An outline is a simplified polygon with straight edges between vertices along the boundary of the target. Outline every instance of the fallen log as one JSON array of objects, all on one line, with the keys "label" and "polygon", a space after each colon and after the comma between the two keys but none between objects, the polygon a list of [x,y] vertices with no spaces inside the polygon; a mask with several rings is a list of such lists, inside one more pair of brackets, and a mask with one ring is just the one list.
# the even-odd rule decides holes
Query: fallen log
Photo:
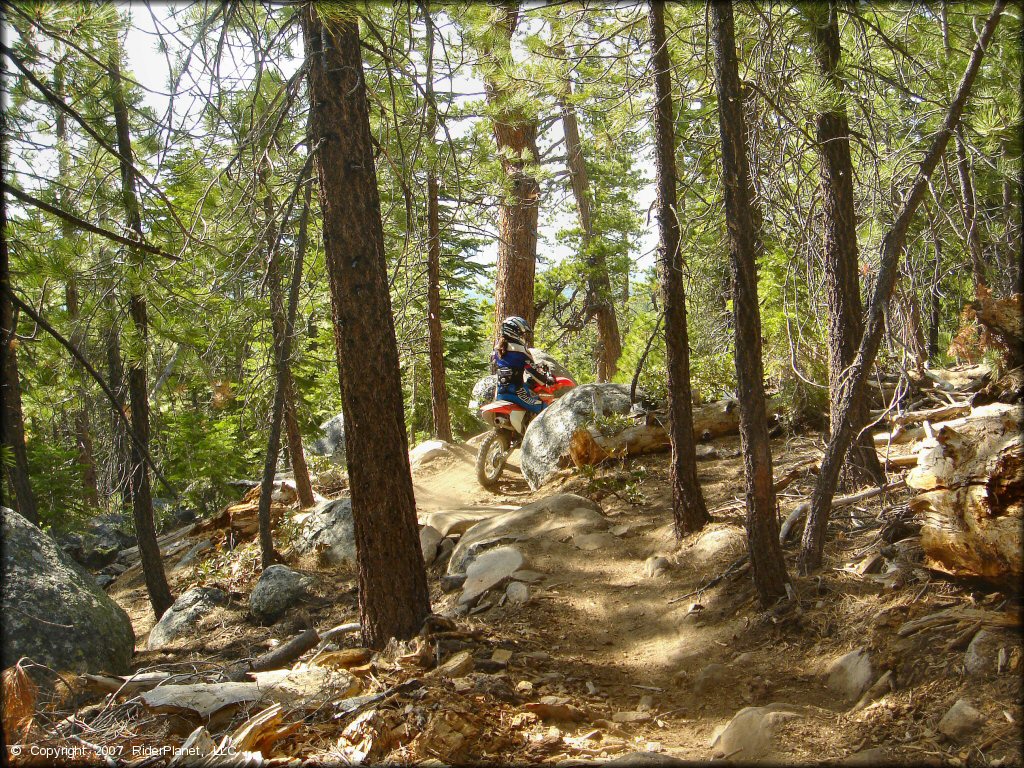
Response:
[{"label": "fallen log", "polygon": [[1017,584],[1022,573],[1022,519],[1024,515],[1024,446],[1020,432],[1021,411],[1018,406],[994,403],[974,409],[969,417],[933,426],[932,433],[919,448],[917,466],[908,474],[907,485],[924,492],[910,500],[910,508],[923,518],[921,541],[928,566],[954,576],[982,577],[998,583]]},{"label": "fallen log", "polygon": [[[832,510],[852,505],[885,493],[905,487],[906,480],[899,481],[879,487],[873,488],[854,494],[833,499],[831,506]],[[811,503],[810,499],[800,504],[792,510],[783,523],[780,529],[779,539],[780,545],[784,545],[797,522],[806,515]]]},{"label": "fallen log", "polygon": [[250,663],[238,665],[228,674],[228,680],[235,682],[246,680],[250,673],[280,669],[292,663],[305,653],[317,646],[320,641],[320,636],[314,628],[308,628],[282,645],[256,658]]},{"label": "fallen log", "polygon": [[[577,430],[570,440],[570,458],[575,466],[595,465],[612,458],[659,452],[669,449],[670,442],[665,426],[668,421],[667,413],[659,410],[646,414],[645,423],[630,426],[612,435],[605,435],[595,426]],[[699,442],[705,442],[722,436],[739,433],[739,417],[738,402],[734,399],[726,399],[693,407],[694,438]],[[781,409],[770,399],[768,409],[770,424],[781,421]],[[697,458],[716,458],[718,454],[698,448]]]}]

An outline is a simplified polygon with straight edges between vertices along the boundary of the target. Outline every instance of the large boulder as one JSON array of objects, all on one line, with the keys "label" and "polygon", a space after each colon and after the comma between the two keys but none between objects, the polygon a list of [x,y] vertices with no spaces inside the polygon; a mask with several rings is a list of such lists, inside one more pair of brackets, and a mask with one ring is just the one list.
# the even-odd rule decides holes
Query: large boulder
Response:
[{"label": "large boulder", "polygon": [[91,575],[61,551],[49,536],[16,512],[0,506],[2,518],[2,552],[4,583],[2,602],[4,620],[2,627],[2,666],[6,668],[25,655],[58,671],[123,673],[128,671],[135,640],[129,616],[97,584]]},{"label": "large boulder", "polygon": [[344,415],[340,413],[319,425],[322,435],[309,449],[312,454],[331,458],[336,463],[343,464],[345,460],[345,444]]},{"label": "large boulder", "polygon": [[597,383],[579,386],[569,391],[543,411],[529,426],[524,436],[521,453],[521,466],[523,474],[532,489],[536,490],[568,463],[570,443],[573,433],[602,417],[627,414],[631,407],[629,388],[622,384]]},{"label": "large boulder", "polygon": [[66,533],[56,537],[56,542],[61,549],[79,564],[91,570],[98,570],[112,563],[116,558],[119,551],[133,546],[138,542],[134,536],[126,532],[128,525],[125,515],[107,514],[92,518],[86,525],[85,531]]},{"label": "large boulder", "polygon": [[220,589],[204,587],[193,587],[184,593],[166,610],[157,623],[151,630],[147,642],[147,650],[156,650],[182,637],[195,634],[204,618],[220,606],[226,605],[229,599],[227,594]]},{"label": "large boulder", "polygon": [[356,563],[356,546],[351,501],[348,497],[320,503],[304,520],[294,545],[299,554],[318,554],[324,562],[331,565],[352,564]]},{"label": "large boulder", "polygon": [[588,499],[572,494],[559,494],[535,502],[519,509],[496,515],[474,525],[464,533],[451,555],[448,566],[448,575],[465,574],[470,564],[485,551],[506,544],[517,542],[525,542],[557,533],[559,539],[607,527],[607,521],[601,513],[600,507]]}]

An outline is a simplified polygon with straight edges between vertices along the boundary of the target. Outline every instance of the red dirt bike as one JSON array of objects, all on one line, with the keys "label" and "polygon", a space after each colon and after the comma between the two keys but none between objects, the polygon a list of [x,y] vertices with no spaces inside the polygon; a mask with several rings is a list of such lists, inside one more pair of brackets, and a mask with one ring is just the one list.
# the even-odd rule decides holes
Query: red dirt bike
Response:
[{"label": "red dirt bike", "polygon": [[[479,408],[479,417],[493,428],[480,445],[476,463],[477,479],[484,488],[493,489],[497,486],[511,452],[521,445],[526,429],[536,415],[515,403],[502,400],[495,400]],[[532,391],[542,402],[549,403],[577,385],[571,378],[556,375],[552,385],[537,381]],[[538,368],[547,368],[541,363]]]}]

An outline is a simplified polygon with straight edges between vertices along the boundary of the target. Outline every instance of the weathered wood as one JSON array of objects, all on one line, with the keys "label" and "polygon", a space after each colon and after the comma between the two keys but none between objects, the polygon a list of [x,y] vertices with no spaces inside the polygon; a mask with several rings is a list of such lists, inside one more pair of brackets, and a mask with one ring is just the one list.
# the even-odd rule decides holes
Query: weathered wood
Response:
[{"label": "weathered wood", "polygon": [[[887,492],[902,488],[906,485],[904,479],[899,481],[879,487],[873,488],[854,494],[833,499],[831,506],[832,510],[852,505]],[[793,509],[782,524],[779,535],[780,544],[784,545],[794,526],[807,512],[810,507],[811,501],[805,501]]]},{"label": "weathered wood", "polygon": [[233,681],[245,680],[250,672],[256,672],[280,669],[293,662],[308,651],[316,647],[320,641],[320,636],[314,628],[309,628],[282,645],[254,659],[251,663],[238,666],[229,674],[229,679]]},{"label": "weathered wood", "polygon": [[985,626],[1012,628],[1021,627],[1021,616],[1013,614],[956,606],[917,618],[904,623],[897,631],[898,636],[905,637],[924,630],[966,622],[979,623]]},{"label": "weathered wood", "polygon": [[1024,447],[1020,433],[1021,410],[1018,406],[995,403],[973,409],[971,416],[934,426],[932,437],[925,439],[918,452],[918,464],[907,476],[908,486],[924,492],[910,501],[910,509],[923,517],[922,540],[927,565],[951,575],[983,577],[998,582],[1017,582],[1022,574],[1022,540],[1021,525],[1024,515]]}]

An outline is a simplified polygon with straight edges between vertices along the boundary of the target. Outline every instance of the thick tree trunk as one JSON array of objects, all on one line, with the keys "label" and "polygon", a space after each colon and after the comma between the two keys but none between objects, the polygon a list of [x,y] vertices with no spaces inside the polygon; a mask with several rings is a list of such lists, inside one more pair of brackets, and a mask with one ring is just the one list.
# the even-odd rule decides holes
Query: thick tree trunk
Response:
[{"label": "thick tree trunk", "polygon": [[[497,327],[506,316],[519,315],[532,325],[535,319],[534,295],[540,188],[531,166],[540,162],[537,141],[537,118],[521,115],[502,84],[493,78],[486,78],[485,85],[487,102],[496,112],[493,122],[493,130],[504,173],[512,192],[502,196],[499,214],[499,235],[495,297],[495,321]],[[518,1],[506,5],[504,17],[500,25],[500,50],[488,49],[484,54],[499,68],[508,56],[512,36],[518,20]]]},{"label": "thick tree trunk", "polygon": [[745,463],[748,543],[755,585],[762,605],[766,606],[785,596],[788,579],[778,537],[778,526],[763,379],[761,328],[757,294],[757,260],[764,250],[751,199],[743,111],[735,44],[732,1],[715,0],[711,5],[711,20],[722,149],[723,181],[734,290],[735,358],[739,399],[741,439]]},{"label": "thick tree trunk", "polygon": [[16,324],[10,293],[11,287],[7,236],[6,201],[0,196],[0,356],[0,390],[2,394],[2,443],[12,452],[14,461],[9,464],[5,463],[5,471],[14,499],[13,507],[28,521],[38,525],[39,521],[38,513],[30,482],[25,438],[19,373],[17,365],[17,351]]},{"label": "thick tree trunk", "polygon": [[384,251],[383,234],[357,22],[353,19],[332,18],[328,28],[312,5],[302,8],[302,18],[311,106],[311,144],[317,148],[323,226],[345,426],[345,436],[357,552],[360,614],[364,641],[369,647],[381,648],[392,638],[414,637],[431,611],[419,537],[404,425],[401,382]]},{"label": "thick tree trunk", "polygon": [[[133,515],[147,591],[155,615],[159,619],[174,601],[166,579],[155,530],[150,480],[145,458],[149,445],[149,405],[146,378],[146,359],[148,352],[148,324],[146,300],[141,291],[141,275],[137,274],[129,282],[134,286],[129,299],[129,312],[139,344],[138,352],[128,364],[128,382],[132,426],[138,440],[130,443],[131,465],[129,471],[129,487],[133,504]],[[136,184],[128,111],[125,103],[120,74],[120,44],[115,40],[110,55],[110,94],[115,120],[118,152],[121,156],[120,164],[123,202],[129,227],[139,241],[144,240]],[[133,271],[142,272],[142,259],[140,253],[132,252],[130,256]]]},{"label": "thick tree trunk", "polygon": [[[300,504],[304,508],[313,506],[315,502],[308,470],[304,455],[301,432],[296,411],[294,382],[290,367],[290,353],[282,357],[275,352],[283,346],[287,321],[281,276],[281,267],[279,257],[277,228],[274,221],[274,205],[268,188],[263,200],[265,222],[265,237],[268,248],[268,278],[275,357],[275,366],[281,366],[280,374],[283,380],[284,409],[283,416],[288,449]],[[262,183],[266,184],[267,170],[264,166],[260,172]],[[292,345],[289,338],[288,349]]]},{"label": "thick tree trunk", "polygon": [[[820,168],[824,226],[824,273],[827,303],[830,407],[830,423],[836,423],[841,382],[846,370],[853,361],[863,328],[863,313],[860,295],[857,235],[854,205],[853,168],[849,142],[849,125],[844,103],[837,98],[831,111],[816,116],[816,136],[821,163]],[[841,52],[836,3],[831,1],[826,7],[807,6],[806,11],[812,20],[813,46],[819,70],[830,87],[841,97],[843,86],[838,74]],[[884,484],[885,478],[868,434],[863,434],[850,449],[843,484],[850,489],[867,483]],[[866,423],[866,400],[857,418],[860,423]]]},{"label": "thick tree trunk", "polygon": [[[435,159],[431,158],[427,178],[427,208],[428,330],[429,364],[433,434],[437,438],[451,443],[452,437],[444,356],[444,345],[441,318],[441,271],[440,267],[441,247],[439,213],[439,189]],[[427,128],[429,139],[434,140],[437,128],[437,114],[433,86],[433,40],[434,30],[428,2],[424,2],[423,10],[426,29],[426,56],[427,66],[425,107],[428,113]]]},{"label": "thick tree trunk", "polygon": [[677,183],[670,64],[665,32],[664,15],[665,4],[659,0],[652,0],[649,19],[655,83],[655,132],[658,197],[657,205],[660,236],[658,256],[662,300],[664,305],[670,435],[672,447],[670,469],[673,494],[674,527],[677,538],[699,530],[711,519],[697,479],[689,359],[689,349],[676,192]]},{"label": "thick tree trunk", "polygon": [[920,165],[918,173],[892,226],[883,238],[880,257],[880,267],[867,314],[867,323],[854,361],[844,379],[837,416],[812,496],[812,502],[803,536],[800,557],[800,570],[805,574],[820,568],[831,501],[834,495],[844,458],[852,441],[864,426],[864,422],[856,420],[866,396],[866,383],[877,353],[884,328],[884,313],[899,274],[899,264],[910,222],[925,194],[931,176],[941,157],[960,118],[989,41],[1001,16],[1006,0],[997,0],[975,46],[967,69],[940,129],[934,138]]}]

